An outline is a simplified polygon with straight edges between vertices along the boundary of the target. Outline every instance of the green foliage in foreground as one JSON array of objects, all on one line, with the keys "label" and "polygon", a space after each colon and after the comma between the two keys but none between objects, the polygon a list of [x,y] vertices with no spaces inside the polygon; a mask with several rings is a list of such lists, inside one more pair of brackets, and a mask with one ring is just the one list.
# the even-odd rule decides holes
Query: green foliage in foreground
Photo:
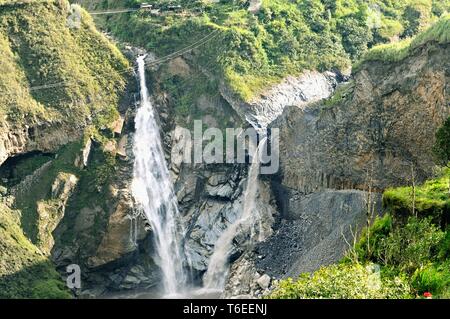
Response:
[{"label": "green foliage in foreground", "polygon": [[[429,218],[422,219],[410,217],[405,225],[390,225],[390,230],[386,235],[386,230],[390,221],[391,217],[388,215],[376,221],[375,225],[369,231],[369,236],[367,236],[367,230],[363,233],[361,241],[356,246],[357,256],[359,261],[364,262],[371,261],[376,262],[385,267],[393,267],[396,271],[412,275],[416,269],[422,268],[437,257],[440,245],[443,241],[445,234],[439,227],[433,224]],[[369,239],[369,244],[366,243]]]},{"label": "green foliage in foreground", "polygon": [[[431,292],[434,298],[450,298],[450,228],[448,224],[448,203],[449,199],[448,184],[449,171],[445,170],[442,176],[417,187],[416,202],[417,216],[412,216],[411,195],[411,188],[406,187],[387,190],[384,194],[384,204],[389,213],[381,217],[377,217],[370,228],[362,231],[359,241],[349,251],[340,264],[324,267],[312,274],[303,274],[297,279],[282,280],[268,298],[409,298],[420,297],[425,292]],[[379,277],[373,273],[374,264],[380,267]],[[373,278],[378,278],[378,283],[373,284]]]},{"label": "green foliage in foreground", "polygon": [[443,263],[439,263],[429,264],[417,270],[414,274],[412,278],[412,285],[419,295],[421,295],[425,292],[429,291],[441,298],[450,299],[450,261],[448,260]]},{"label": "green foliage in foreground", "polygon": [[398,299],[411,298],[410,289],[408,284],[402,277],[388,278],[383,278],[369,266],[366,267],[359,264],[341,264],[324,267],[312,274],[303,274],[295,281],[291,279],[283,280],[276,289],[269,297],[273,299],[318,299],[322,298],[333,299]]}]

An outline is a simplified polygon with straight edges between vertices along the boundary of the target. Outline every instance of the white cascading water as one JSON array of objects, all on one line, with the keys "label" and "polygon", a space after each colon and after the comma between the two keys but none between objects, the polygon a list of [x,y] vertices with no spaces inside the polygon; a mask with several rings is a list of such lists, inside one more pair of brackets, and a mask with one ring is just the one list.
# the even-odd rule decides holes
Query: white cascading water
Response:
[{"label": "white cascading water", "polygon": [[146,84],[145,69],[145,56],[141,56],[137,59],[140,83],[141,103],[135,118],[134,154],[135,158],[134,167],[134,173],[132,185],[132,193],[139,208],[144,213],[150,224],[154,238],[156,252],[155,261],[160,266],[163,276],[164,292],[168,295],[176,295],[186,282],[187,277],[183,268],[184,255],[182,245],[183,227],[179,224],[180,220],[177,202],[167,165],[165,160],[159,128],[151,102]]},{"label": "white cascading water", "polygon": [[261,152],[267,141],[265,137],[260,143],[256,151],[256,156],[252,159],[252,163],[249,170],[246,189],[244,195],[244,204],[242,212],[238,219],[223,232],[215,244],[213,253],[209,261],[208,268],[203,278],[203,285],[205,289],[223,291],[229,270],[228,259],[232,249],[233,240],[241,227],[251,232],[251,238],[254,237],[255,232],[262,233],[260,229],[254,229],[261,226],[261,216],[256,206],[256,199],[258,191],[258,181],[261,164]]}]

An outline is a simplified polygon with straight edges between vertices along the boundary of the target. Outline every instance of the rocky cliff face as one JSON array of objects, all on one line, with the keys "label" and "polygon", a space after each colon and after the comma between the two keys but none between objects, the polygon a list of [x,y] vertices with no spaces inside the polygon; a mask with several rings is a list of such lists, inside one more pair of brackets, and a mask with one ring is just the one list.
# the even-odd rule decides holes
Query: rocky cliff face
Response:
[{"label": "rocky cliff face", "polygon": [[222,95],[239,115],[249,123],[257,128],[265,128],[280,116],[286,107],[293,105],[300,107],[312,102],[327,98],[332,94],[339,81],[342,81],[342,76],[331,72],[320,73],[316,71],[307,71],[297,77],[289,76],[280,83],[267,90],[264,94],[254,98],[249,102],[243,102],[239,99],[236,99],[226,86],[222,85],[220,89]]},{"label": "rocky cliff face", "polygon": [[81,138],[82,132],[78,127],[73,127],[60,121],[52,121],[37,123],[30,123],[27,126],[11,124],[6,121],[0,124],[0,164],[10,157],[20,154],[28,153],[34,151],[49,152],[53,152],[62,146]]},{"label": "rocky cliff face", "polygon": [[[67,1],[48,1],[39,3],[32,2],[8,2],[1,5],[0,20],[0,49],[2,72],[0,79],[2,91],[0,98],[0,164],[10,157],[34,151],[55,152],[62,146],[81,138],[86,125],[95,124],[114,115],[111,105],[117,105],[125,84],[124,70],[128,68],[128,63],[116,48],[102,35],[96,30],[90,17],[79,6],[70,6]],[[69,23],[76,18],[77,24]],[[109,89],[114,89],[109,94],[105,94]],[[97,78],[104,76],[101,81]]]},{"label": "rocky cliff face", "polygon": [[449,115],[448,101],[449,77],[448,45],[428,43],[399,63],[370,62],[364,65],[338,93],[334,98],[327,102],[320,102],[306,108],[290,107],[272,126],[281,128],[281,139],[282,185],[307,193],[326,188],[344,189],[348,188],[365,189],[368,171],[374,188],[381,190],[389,186],[403,184],[410,179],[413,165],[417,180],[422,180],[430,175],[433,164],[431,151],[436,130]]},{"label": "rocky cliff face", "polygon": [[280,158],[281,171],[273,186],[280,204],[282,219],[276,228],[273,237],[258,247],[255,269],[278,278],[297,275],[305,271],[313,271],[322,265],[338,261],[361,228],[369,220],[382,211],[380,191],[389,186],[410,184],[412,171],[416,182],[424,179],[431,174],[434,166],[431,151],[436,130],[450,114],[448,93],[449,85],[449,46],[431,42],[416,49],[405,59],[396,63],[374,62],[366,63],[351,79],[347,84],[342,85],[331,99],[300,107],[291,105],[271,126],[281,128]]},{"label": "rocky cliff face", "polygon": [[[96,30],[90,17],[81,9],[62,0],[39,2],[8,2],[1,5],[0,14],[0,52],[1,58],[0,93],[0,214],[7,217],[0,230],[2,238],[6,238],[0,252],[1,263],[15,262],[15,272],[10,272],[8,267],[0,269],[2,296],[29,297],[37,294],[39,289],[55,285],[55,292],[61,291],[60,296],[70,297],[55,270],[55,264],[65,275],[65,265],[75,263],[85,266],[84,261],[95,254],[96,248],[105,233],[106,221],[119,204],[120,200],[114,197],[114,191],[108,192],[105,185],[110,181],[113,148],[108,152],[106,145],[115,142],[111,135],[119,112],[127,101],[120,102],[125,87],[128,62],[112,43]],[[19,258],[14,262],[10,254],[15,251]],[[35,256],[26,257],[27,250],[36,252]],[[29,287],[16,290],[16,285],[22,284]],[[14,214],[14,219],[8,219],[10,212]],[[23,246],[23,254],[16,250]],[[88,273],[82,267],[83,275]],[[36,267],[40,270],[33,274]]]}]

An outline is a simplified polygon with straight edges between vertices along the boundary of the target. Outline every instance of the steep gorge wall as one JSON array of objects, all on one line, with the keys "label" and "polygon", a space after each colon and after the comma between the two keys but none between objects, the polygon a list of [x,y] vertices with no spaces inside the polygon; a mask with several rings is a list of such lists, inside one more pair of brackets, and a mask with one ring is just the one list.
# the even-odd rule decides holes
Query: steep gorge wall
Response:
[{"label": "steep gorge wall", "polygon": [[[120,163],[120,148],[125,134],[115,133],[119,114],[127,120],[126,111],[132,101],[125,91],[129,63],[113,44],[97,31],[90,17],[81,9],[63,0],[47,1],[9,2],[0,4],[0,64],[2,71],[0,78],[0,191],[0,213],[3,217],[0,229],[3,244],[0,250],[0,263],[11,266],[0,267],[2,296],[34,297],[42,293],[41,297],[52,297],[50,288],[61,297],[70,296],[54,267],[65,276],[65,266],[74,263],[82,267],[83,280],[90,276],[96,281],[89,263],[91,257],[96,256],[98,260],[114,260],[136,250],[128,247],[128,237],[117,240],[116,256],[105,256],[98,248],[104,238],[118,230],[110,220],[118,220],[129,231],[126,215],[133,211],[127,200],[127,188],[116,179],[125,175],[116,172],[129,164]],[[27,250],[34,250],[36,254],[27,256]],[[83,281],[87,289],[90,281]],[[14,260],[13,251],[19,257]]]},{"label": "steep gorge wall", "polygon": [[[322,265],[338,261],[361,228],[366,225],[369,210],[377,214],[382,212],[380,192],[389,186],[410,184],[413,168],[416,183],[432,176],[434,164],[431,150],[435,139],[435,132],[450,115],[449,102],[449,45],[431,41],[411,51],[409,55],[399,62],[374,61],[365,63],[352,77],[350,82],[340,87],[332,98],[303,107],[291,106],[271,126],[280,128],[280,154],[281,168],[279,176],[274,182],[281,205],[283,219],[276,228],[274,236],[260,246],[258,252],[262,258],[255,263],[261,271],[265,271],[277,278],[295,276],[304,271],[313,271]],[[369,196],[367,192],[370,186],[373,193]],[[284,255],[282,265],[278,260]]]},{"label": "steep gorge wall", "polygon": [[33,151],[51,152],[68,143],[81,139],[85,126],[94,125],[100,127],[117,116],[117,110],[113,107],[118,105],[121,93],[125,86],[128,63],[117,49],[101,34],[97,31],[89,15],[79,7],[71,6],[64,0],[53,1],[7,2],[0,5],[0,44],[1,66],[0,85],[2,94],[0,96],[0,165],[9,157]]},{"label": "steep gorge wall", "polygon": [[371,62],[366,64],[353,77],[340,97],[335,98],[332,105],[321,102],[304,109],[290,106],[273,126],[281,128],[281,139],[282,185],[307,193],[324,188],[343,189],[347,188],[366,189],[368,171],[374,187],[380,191],[389,186],[405,184],[411,177],[411,164],[413,166],[419,182],[432,174],[433,160],[431,151],[435,138],[434,134],[450,114],[449,105],[449,45],[429,43],[417,49],[411,56],[399,63]]}]

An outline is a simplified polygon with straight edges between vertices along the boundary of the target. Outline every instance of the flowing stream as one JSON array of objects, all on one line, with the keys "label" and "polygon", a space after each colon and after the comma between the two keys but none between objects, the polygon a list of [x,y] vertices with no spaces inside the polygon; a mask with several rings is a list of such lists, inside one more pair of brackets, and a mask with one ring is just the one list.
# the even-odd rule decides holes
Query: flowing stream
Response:
[{"label": "flowing stream", "polygon": [[204,288],[208,290],[214,290],[223,291],[228,275],[229,269],[228,259],[232,249],[233,240],[242,227],[245,231],[249,231],[252,240],[257,232],[261,235],[261,231],[256,227],[261,227],[261,217],[256,205],[256,199],[258,191],[258,181],[261,164],[261,152],[267,141],[265,137],[260,143],[252,160],[248,175],[246,189],[244,195],[244,200],[242,212],[238,219],[233,223],[224,231],[215,244],[214,251],[209,261],[208,269],[203,278]]},{"label": "flowing stream", "polygon": [[150,100],[145,78],[145,56],[141,56],[137,59],[140,83],[141,103],[135,119],[134,154],[135,158],[134,167],[134,173],[132,185],[132,192],[139,209],[143,212],[150,223],[154,239],[156,252],[155,261],[160,266],[163,276],[164,294],[169,295],[176,295],[179,291],[186,284],[187,276],[183,268],[183,264],[185,257],[182,244],[183,228],[180,224],[178,205],[164,155],[160,133],[153,106]]},{"label": "flowing stream", "polygon": [[[135,158],[132,188],[132,193],[140,211],[144,213],[151,226],[155,244],[155,261],[161,268],[165,296],[176,297],[186,292],[187,280],[188,276],[183,266],[188,262],[183,246],[183,238],[184,230],[181,224],[177,202],[163,150],[159,126],[155,115],[155,111],[151,102],[146,84],[145,69],[145,55],[137,58],[141,95],[141,103],[135,118],[135,132],[133,149]],[[256,206],[256,199],[258,192],[261,152],[266,143],[266,139],[263,139],[257,148],[249,170],[242,211],[236,221],[229,225],[216,242],[214,251],[210,259],[207,271],[203,278],[203,289],[197,292],[190,292],[195,297],[196,293],[204,297],[211,291],[223,292],[229,269],[228,259],[233,247],[233,240],[241,230],[249,233],[252,241],[256,234],[262,232],[257,228],[261,226],[261,217]]]}]

